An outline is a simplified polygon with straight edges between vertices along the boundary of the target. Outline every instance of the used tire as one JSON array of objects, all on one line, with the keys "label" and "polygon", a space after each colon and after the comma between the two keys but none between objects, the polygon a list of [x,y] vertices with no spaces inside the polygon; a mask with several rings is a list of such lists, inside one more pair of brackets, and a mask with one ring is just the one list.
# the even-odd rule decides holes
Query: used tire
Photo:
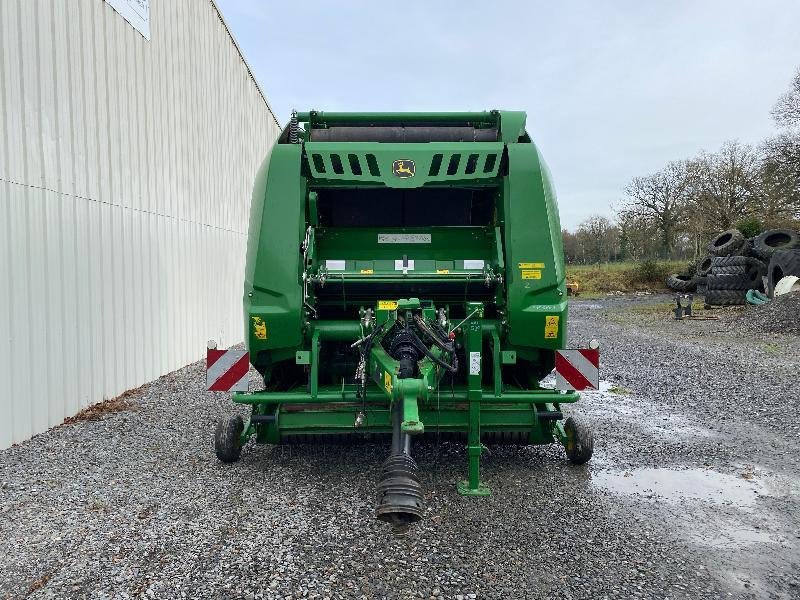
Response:
[{"label": "used tire", "polygon": [[694,291],[696,288],[696,278],[692,275],[672,274],[667,278],[666,283],[667,287],[675,291],[686,292]]},{"label": "used tire", "polygon": [[705,295],[707,288],[707,277],[696,277],[696,291],[698,294]]},{"label": "used tire", "polygon": [[746,270],[746,266],[728,266],[712,267],[711,271],[712,275],[741,275],[745,274]]},{"label": "used tire", "polygon": [[715,256],[726,256],[736,254],[743,245],[745,241],[743,234],[736,229],[729,229],[719,234],[709,243],[708,252]]},{"label": "used tire", "polygon": [[712,257],[711,262],[711,268],[735,266],[746,266],[748,263],[748,257],[737,255],[732,256]]},{"label": "used tire", "polygon": [[570,415],[564,423],[564,429],[567,439],[565,445],[565,451],[568,458],[572,463],[578,465],[585,464],[591,458],[593,451],[593,434],[590,428],[582,420]]},{"label": "used tire", "polygon": [[800,249],[794,250],[776,250],[772,255],[769,265],[767,274],[768,280],[768,294],[771,298],[774,295],[775,285],[784,277],[788,275],[800,276]]},{"label": "used tire", "polygon": [[763,277],[767,275],[768,265],[755,258],[749,258],[747,267],[746,268],[746,274],[749,281],[750,289],[754,289],[764,291],[764,286]]},{"label": "used tire", "polygon": [[742,305],[746,303],[746,290],[713,290],[709,289],[705,296],[705,304],[710,305]]},{"label": "used tire", "polygon": [[754,255],[762,259],[768,260],[776,250],[786,250],[800,248],[800,234],[796,231],[788,229],[772,229],[764,232],[754,238],[753,243],[753,251]]},{"label": "used tire", "polygon": [[225,463],[232,463],[239,460],[241,452],[241,441],[240,437],[244,427],[243,418],[237,415],[232,417],[220,419],[217,423],[215,434],[215,451],[219,460]]},{"label": "used tire", "polygon": [[745,290],[749,289],[749,280],[746,274],[723,274],[717,275],[713,274],[708,277],[707,289],[710,291],[713,290]]},{"label": "used tire", "polygon": [[698,276],[703,277],[707,276],[710,272],[712,264],[712,256],[707,256],[699,262],[697,267],[696,272]]}]

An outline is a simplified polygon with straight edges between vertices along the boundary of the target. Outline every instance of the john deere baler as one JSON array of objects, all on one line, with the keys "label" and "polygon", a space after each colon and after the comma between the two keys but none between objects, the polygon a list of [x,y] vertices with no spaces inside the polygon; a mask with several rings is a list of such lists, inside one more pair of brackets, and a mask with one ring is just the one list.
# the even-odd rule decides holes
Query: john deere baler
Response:
[{"label": "john deere baler", "polygon": [[263,391],[233,394],[234,402],[253,405],[248,423],[236,416],[218,423],[216,453],[225,462],[238,460],[242,444],[255,435],[257,442],[272,444],[317,440],[340,434],[368,436],[391,435],[391,450],[378,485],[378,518],[400,526],[421,518],[423,497],[411,448],[413,438],[433,432],[466,442],[469,476],[457,486],[464,495],[488,495],[478,475],[482,443],[564,444],[573,463],[586,462],[592,453],[591,432],[576,419],[563,420],[561,405],[578,401],[578,394],[542,387],[539,382],[553,370],[555,350],[565,347],[567,308],[563,251],[556,200],[546,165],[525,130],[525,113],[502,111],[475,113],[311,113],[295,113],[257,174],[253,193],[244,296],[246,336],[251,363],[264,377]]}]

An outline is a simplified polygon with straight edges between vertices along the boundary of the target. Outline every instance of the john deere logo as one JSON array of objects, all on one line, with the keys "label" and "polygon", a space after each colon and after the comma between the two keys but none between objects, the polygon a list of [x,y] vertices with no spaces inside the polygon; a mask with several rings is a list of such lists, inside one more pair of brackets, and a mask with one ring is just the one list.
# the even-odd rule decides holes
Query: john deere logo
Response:
[{"label": "john deere logo", "polygon": [[415,164],[413,160],[405,159],[402,159],[393,161],[392,168],[393,174],[398,177],[403,178],[413,177],[415,173]]}]

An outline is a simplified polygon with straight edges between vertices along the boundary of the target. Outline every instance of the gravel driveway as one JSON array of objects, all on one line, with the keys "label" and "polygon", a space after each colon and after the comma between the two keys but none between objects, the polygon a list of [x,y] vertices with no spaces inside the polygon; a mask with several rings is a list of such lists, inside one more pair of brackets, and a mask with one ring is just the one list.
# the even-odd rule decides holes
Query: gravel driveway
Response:
[{"label": "gravel driveway", "polygon": [[636,310],[664,299],[617,299],[573,302],[570,334],[576,346],[597,337],[603,352],[604,391],[588,394],[576,408],[595,425],[595,457],[587,467],[570,467],[559,447],[490,447],[481,471],[493,494],[484,499],[459,497],[454,485],[466,472],[464,448],[448,444],[418,444],[414,449],[426,492],[426,519],[409,533],[397,537],[373,519],[375,486],[386,448],[368,444],[352,447],[247,447],[239,464],[221,465],[213,454],[212,433],[215,419],[234,410],[224,394],[205,393],[203,365],[198,362],[129,394],[130,409],[62,426],[0,453],[0,597],[300,598],[430,598],[800,598],[800,352],[797,337],[744,337],[724,322],[674,322],[665,312]]}]

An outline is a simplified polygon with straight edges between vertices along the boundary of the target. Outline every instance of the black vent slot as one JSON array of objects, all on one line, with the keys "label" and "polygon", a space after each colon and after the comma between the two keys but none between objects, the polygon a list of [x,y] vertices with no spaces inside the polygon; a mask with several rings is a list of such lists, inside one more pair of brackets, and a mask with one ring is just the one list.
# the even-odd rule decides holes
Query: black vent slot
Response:
[{"label": "black vent slot", "polygon": [[325,173],[326,171],[324,162],[322,156],[319,154],[312,154],[312,159],[314,166],[315,170],[320,173]]},{"label": "black vent slot", "polygon": [[380,172],[376,158],[373,154],[367,154],[366,158],[369,170],[371,175],[375,177],[380,177]]},{"label": "black vent slot", "polygon": [[447,171],[447,175],[454,175],[457,173],[459,165],[461,158],[461,154],[453,154],[450,159]]},{"label": "black vent slot", "polygon": [[350,165],[351,171],[353,174],[358,176],[362,175],[362,169],[359,161],[357,155],[353,154],[348,154],[348,160]]},{"label": "black vent slot", "polygon": [[489,173],[494,171],[495,166],[497,158],[497,154],[488,154],[486,158],[485,164],[483,170],[484,173]]},{"label": "black vent slot", "polygon": [[429,172],[429,176],[438,176],[440,171],[443,158],[443,154],[435,154],[433,157]]},{"label": "black vent slot", "polygon": [[470,154],[468,158],[465,170],[465,174],[474,174],[476,170],[479,154]]},{"label": "black vent slot", "polygon": [[341,159],[338,154],[331,154],[331,162],[334,173],[342,175],[344,171]]}]

